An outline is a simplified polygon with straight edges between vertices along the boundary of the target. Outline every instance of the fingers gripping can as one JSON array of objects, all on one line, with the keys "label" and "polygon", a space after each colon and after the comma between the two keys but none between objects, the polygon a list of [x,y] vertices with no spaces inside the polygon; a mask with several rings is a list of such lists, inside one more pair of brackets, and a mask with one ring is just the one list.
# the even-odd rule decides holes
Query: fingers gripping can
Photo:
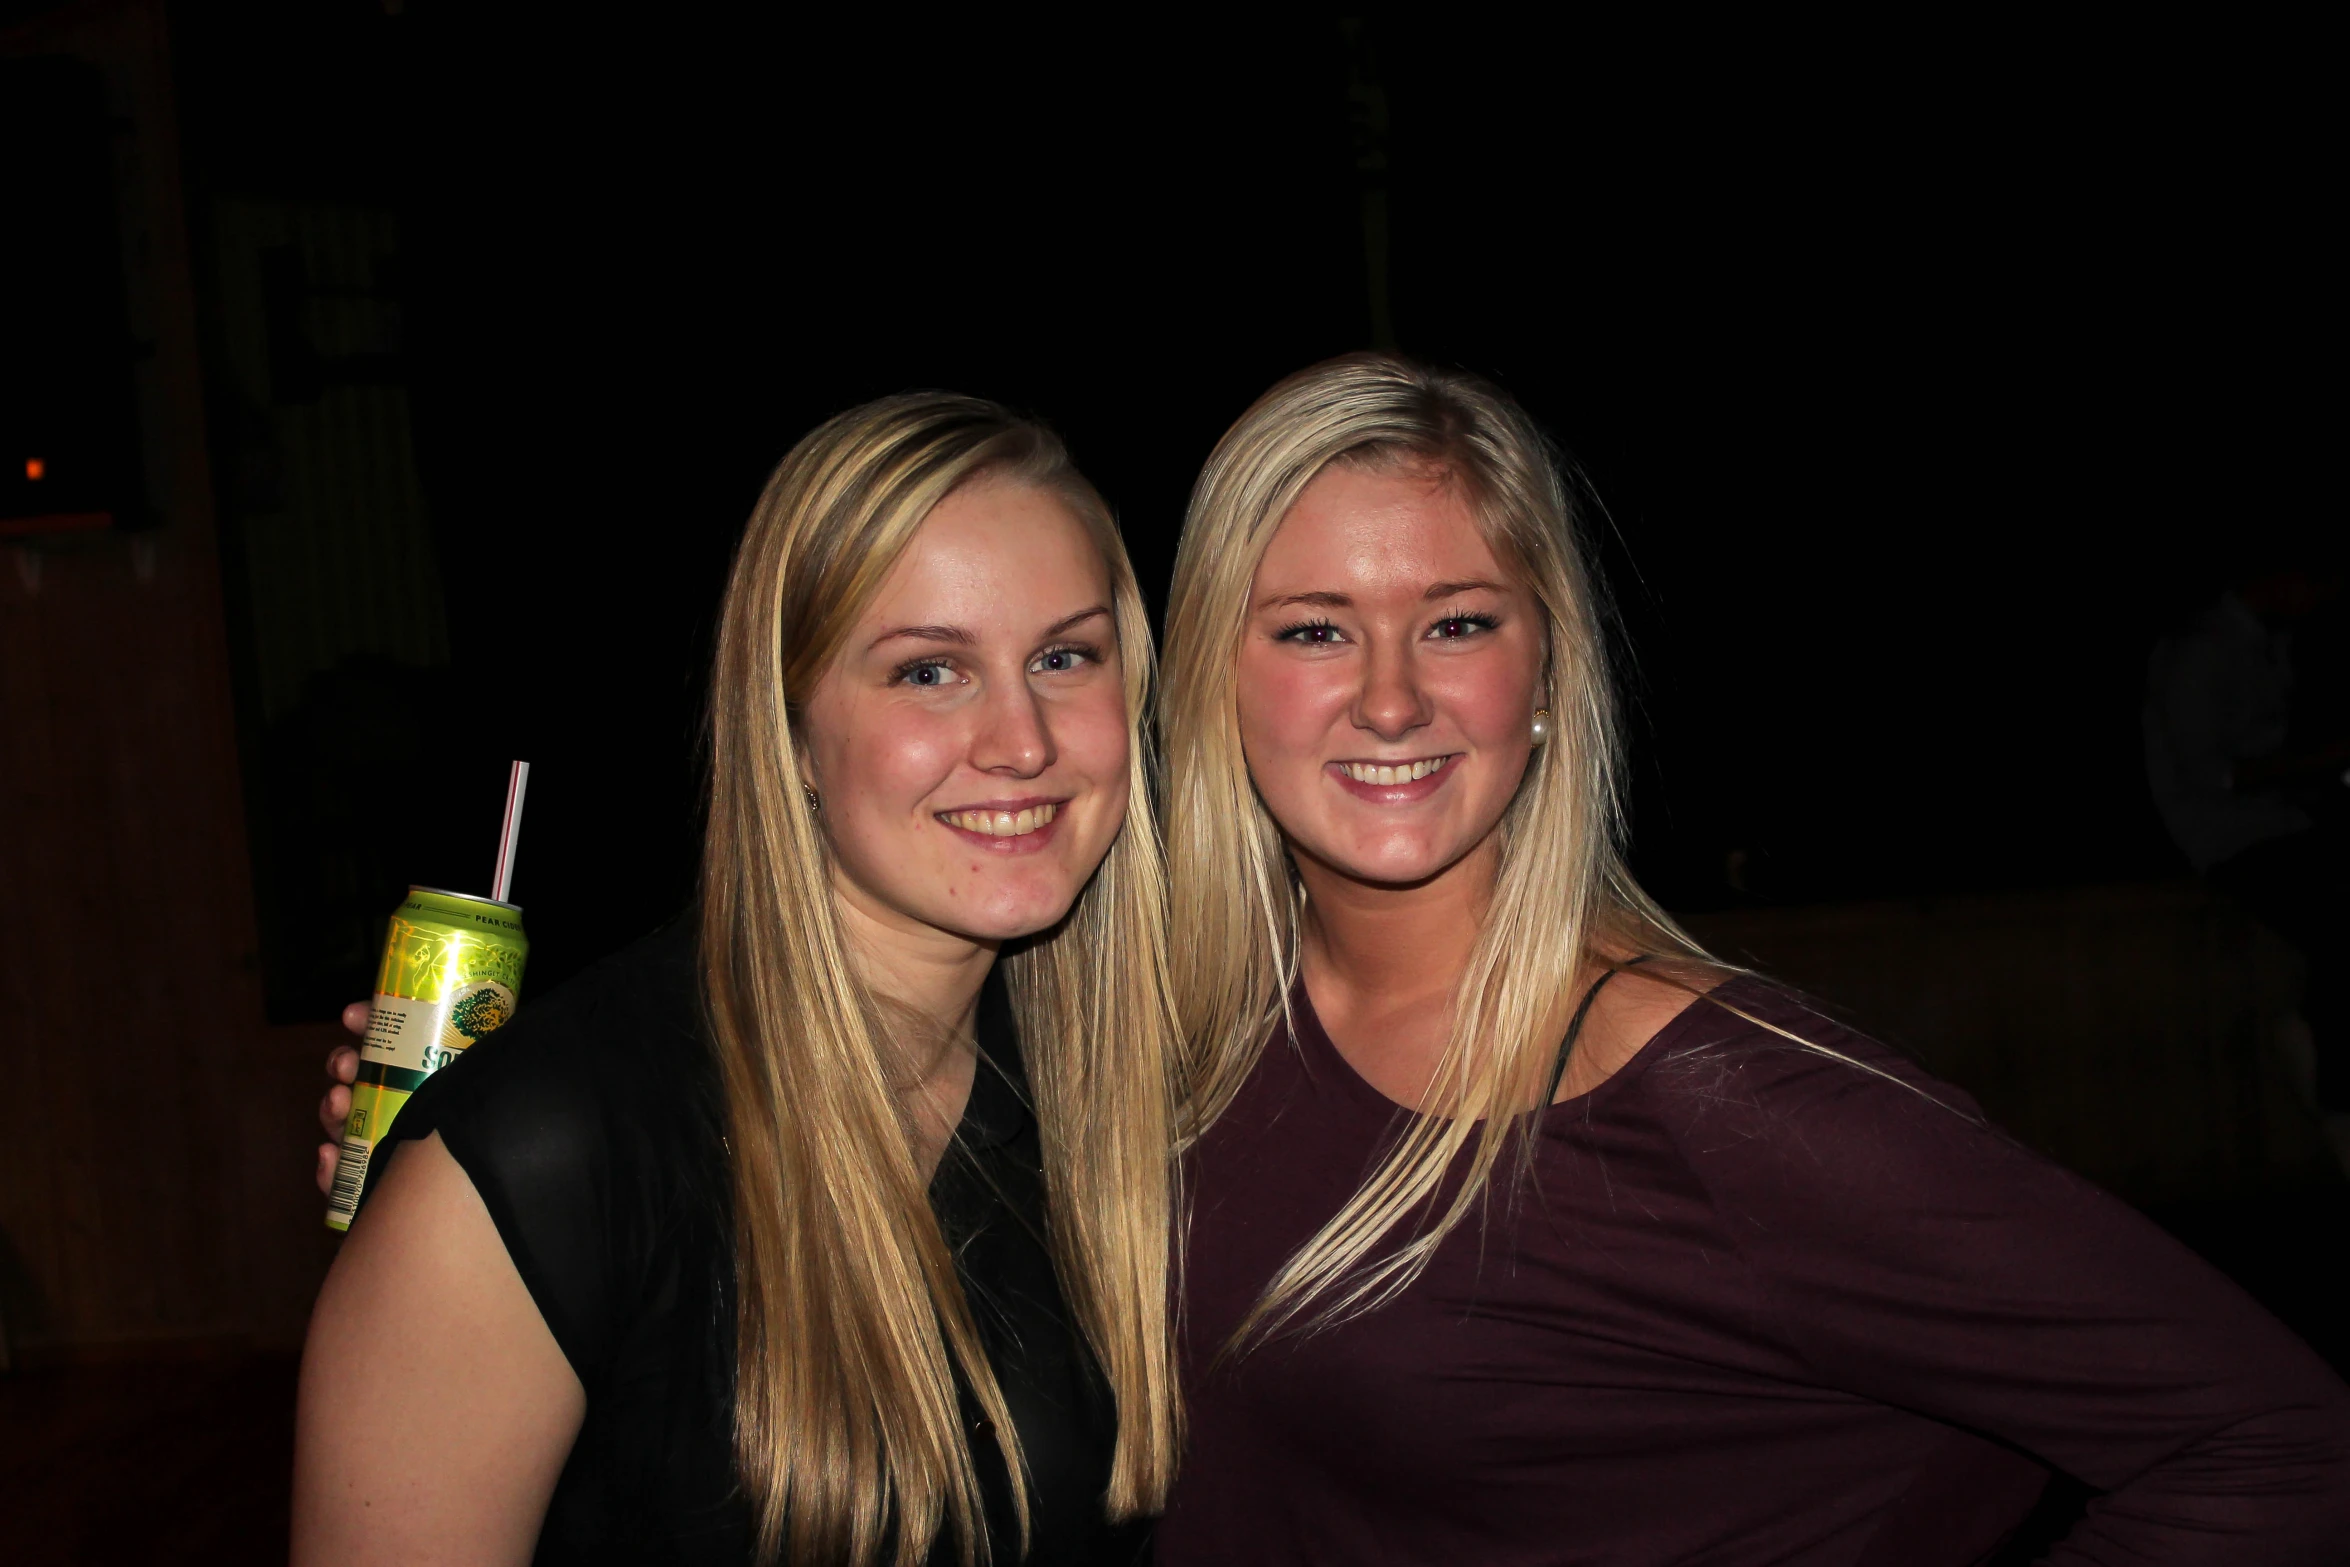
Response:
[{"label": "fingers gripping can", "polygon": [[326,1219],[329,1229],[347,1230],[358,1205],[371,1157],[409,1097],[431,1075],[515,1014],[528,947],[519,906],[480,897],[417,887],[391,916]]}]

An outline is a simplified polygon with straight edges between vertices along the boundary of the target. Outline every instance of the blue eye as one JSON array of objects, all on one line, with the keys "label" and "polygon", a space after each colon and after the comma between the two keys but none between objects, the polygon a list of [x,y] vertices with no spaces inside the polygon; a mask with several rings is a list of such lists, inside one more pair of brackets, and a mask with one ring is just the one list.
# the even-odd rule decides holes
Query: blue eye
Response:
[{"label": "blue eye", "polygon": [[1071,672],[1092,661],[1094,656],[1089,650],[1076,647],[1064,647],[1050,650],[1038,656],[1030,667],[1030,673],[1060,673]]},{"label": "blue eye", "polygon": [[950,667],[941,661],[932,660],[911,662],[898,668],[895,678],[902,683],[921,688],[936,688],[946,683],[951,673]]}]

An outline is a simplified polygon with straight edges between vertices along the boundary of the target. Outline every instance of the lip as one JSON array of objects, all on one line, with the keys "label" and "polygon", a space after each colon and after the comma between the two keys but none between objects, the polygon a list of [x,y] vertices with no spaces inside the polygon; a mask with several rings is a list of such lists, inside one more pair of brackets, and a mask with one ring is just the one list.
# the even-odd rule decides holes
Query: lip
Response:
[{"label": "lip", "polygon": [[1066,816],[1065,809],[1057,811],[1052,820],[1019,836],[994,836],[972,831],[947,820],[948,816],[964,812],[1013,813],[1042,806],[1066,807],[1070,797],[1052,796],[1031,796],[1018,798],[967,803],[933,813],[933,819],[969,848],[999,855],[1021,855],[1039,852],[1053,840]]},{"label": "lip", "polygon": [[1446,764],[1439,770],[1409,782],[1385,785],[1364,783],[1349,776],[1343,769],[1346,761],[1392,766],[1420,760],[1437,760],[1433,757],[1395,758],[1349,758],[1324,764],[1323,773],[1348,794],[1367,803],[1382,805],[1408,805],[1429,799],[1456,773],[1462,753],[1440,753]]}]

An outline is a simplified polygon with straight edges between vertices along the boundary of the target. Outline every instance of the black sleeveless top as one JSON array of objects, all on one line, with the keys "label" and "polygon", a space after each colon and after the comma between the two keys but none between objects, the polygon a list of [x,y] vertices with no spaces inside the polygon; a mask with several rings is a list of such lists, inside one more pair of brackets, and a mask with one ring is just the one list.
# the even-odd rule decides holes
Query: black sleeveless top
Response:
[{"label": "black sleeveless top", "polygon": [[[545,996],[428,1082],[400,1112],[390,1142],[438,1134],[478,1191],[542,1316],[587,1393],[586,1418],[551,1499],[534,1560],[543,1564],[742,1564],[751,1560],[752,1514],[736,1483],[731,1446],[733,1346],[731,1240],[717,1073],[704,1030],[693,929],[683,920]],[[1133,1563],[1146,1553],[1148,1525],[1108,1526],[1102,1509],[1117,1421],[1107,1386],[1066,1308],[1049,1255],[1039,1141],[1002,980],[991,976],[978,1011],[979,1066],[966,1112],[929,1191],[1031,1470],[1032,1564]],[[994,1560],[1019,1561],[1018,1535],[999,1451],[966,1393],[965,1415],[985,1492]],[[929,1561],[954,1561],[952,1534],[941,1533]]]}]

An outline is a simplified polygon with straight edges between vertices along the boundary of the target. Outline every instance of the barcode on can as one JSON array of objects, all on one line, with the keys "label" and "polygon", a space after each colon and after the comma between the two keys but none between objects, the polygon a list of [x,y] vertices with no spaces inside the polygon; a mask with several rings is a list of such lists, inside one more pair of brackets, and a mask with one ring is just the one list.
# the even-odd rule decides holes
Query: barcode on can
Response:
[{"label": "barcode on can", "polygon": [[374,1145],[369,1141],[345,1136],[329,1196],[328,1224],[335,1229],[347,1229],[358,1205]]}]

